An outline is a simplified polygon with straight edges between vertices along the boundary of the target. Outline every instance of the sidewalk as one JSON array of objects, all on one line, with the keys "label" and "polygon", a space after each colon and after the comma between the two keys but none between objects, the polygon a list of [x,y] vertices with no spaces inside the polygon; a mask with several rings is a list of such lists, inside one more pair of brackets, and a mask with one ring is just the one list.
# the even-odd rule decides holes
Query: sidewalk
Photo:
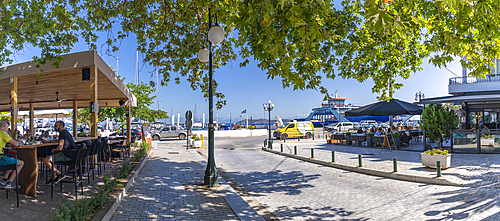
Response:
[{"label": "sidewalk", "polygon": [[[174,220],[238,220],[243,219],[238,211],[245,205],[231,203],[235,201],[234,196],[228,196],[228,186],[222,179],[222,186],[217,188],[209,188],[203,187],[203,182],[204,168],[199,162],[201,157],[193,154],[198,154],[186,150],[184,145],[159,145],[154,148],[150,158],[138,176],[135,182],[113,216],[111,220],[141,220],[145,219]],[[254,220],[261,217],[253,217]],[[232,211],[236,211],[237,215]],[[250,217],[247,213],[246,217]]]},{"label": "sidewalk", "polygon": [[[373,169],[378,171],[393,172],[393,158],[396,157],[398,161],[398,174],[406,174],[421,177],[435,179],[437,175],[436,169],[426,168],[421,165],[421,152],[398,150],[389,151],[385,148],[382,152],[380,148],[371,148],[355,146],[343,146],[336,144],[326,144],[326,140],[305,140],[299,141],[287,140],[285,143],[275,139],[273,146],[274,151],[281,152],[281,143],[284,147],[282,152],[294,155],[294,146],[297,146],[297,155],[310,158],[311,156],[311,149],[314,148],[314,159],[326,162],[332,162],[332,151],[335,151],[336,164],[358,167],[358,154],[362,154],[362,162],[363,168]],[[491,187],[500,188],[500,182],[499,178],[500,172],[500,154],[452,154],[451,161],[451,168],[442,171],[442,178],[450,182],[455,185],[474,187]]]}]

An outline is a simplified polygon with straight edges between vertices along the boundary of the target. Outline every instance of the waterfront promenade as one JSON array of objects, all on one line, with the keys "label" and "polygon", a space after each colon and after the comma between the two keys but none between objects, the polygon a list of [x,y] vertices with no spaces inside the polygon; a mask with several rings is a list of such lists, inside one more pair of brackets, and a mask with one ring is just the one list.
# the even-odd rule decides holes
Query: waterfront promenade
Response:
[{"label": "waterfront promenade", "polygon": [[[497,180],[500,155],[452,154],[452,168],[443,171],[443,178],[455,182],[453,186],[404,181],[369,175],[328,167],[262,150],[264,136],[247,138],[220,138],[216,140],[215,151],[216,163],[220,173],[237,192],[257,211],[264,217],[275,217],[281,220],[473,220],[500,220],[500,190]],[[186,152],[183,142],[160,142],[114,216],[113,220],[167,219],[192,220],[237,220],[242,218],[235,214],[234,209],[222,192],[198,187],[202,182],[204,170],[200,163],[200,156],[206,155],[207,149],[191,149]],[[287,141],[284,145],[284,152],[293,153],[293,147],[297,146],[299,156],[310,157],[311,148],[315,149],[315,160],[331,161],[331,151],[335,149],[336,163],[357,166],[358,153],[363,155],[363,167],[378,170],[392,171],[392,157],[398,157],[398,173],[406,173],[424,177],[435,178],[436,173],[435,169],[427,169],[421,166],[419,152],[409,151],[391,151],[362,147],[333,145],[321,140]],[[275,140],[273,151],[280,150],[281,143]]]},{"label": "waterfront promenade", "polygon": [[[326,162],[332,162],[332,151],[335,151],[335,160],[337,164],[358,167],[358,155],[362,154],[362,164],[364,168],[388,172],[393,172],[393,158],[397,158],[397,173],[410,175],[427,178],[437,178],[437,173],[435,168],[426,168],[422,166],[421,159],[421,152],[417,151],[394,150],[390,151],[385,148],[382,152],[381,148],[370,148],[358,146],[350,146],[335,144],[328,144],[323,140],[303,140],[299,141],[287,140],[286,142],[274,141],[273,150],[281,152],[281,144],[283,144],[283,152],[294,155],[294,149],[297,145],[297,155],[310,158],[311,156],[311,149],[314,149],[314,159]],[[463,154],[453,153],[451,159],[451,168],[442,170],[442,179],[448,180],[451,185],[477,187],[493,187],[500,188],[500,154]]]}]

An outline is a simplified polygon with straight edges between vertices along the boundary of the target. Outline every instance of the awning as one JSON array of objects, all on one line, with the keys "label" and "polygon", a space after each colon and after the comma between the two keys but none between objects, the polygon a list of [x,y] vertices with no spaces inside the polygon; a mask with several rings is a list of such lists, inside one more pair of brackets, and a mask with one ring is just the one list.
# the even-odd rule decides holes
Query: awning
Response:
[{"label": "awning", "polygon": [[491,102],[500,102],[500,93],[490,93],[486,94],[471,94],[461,95],[447,96],[431,98],[423,99],[419,102],[415,102],[414,104],[424,104],[441,103],[445,103],[466,102],[468,103],[473,102],[484,102],[482,103]]}]

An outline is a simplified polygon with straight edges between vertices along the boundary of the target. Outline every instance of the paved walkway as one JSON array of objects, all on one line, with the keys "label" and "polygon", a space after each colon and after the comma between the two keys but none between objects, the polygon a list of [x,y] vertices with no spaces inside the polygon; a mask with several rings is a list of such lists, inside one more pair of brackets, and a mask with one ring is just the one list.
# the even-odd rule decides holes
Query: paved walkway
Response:
[{"label": "paved walkway", "polygon": [[180,147],[170,146],[161,146],[154,149],[150,158],[138,176],[136,180],[113,217],[112,220],[148,220],[152,219],[165,220],[239,220],[225,200],[223,195],[216,190],[205,189],[202,187],[204,170],[191,153]]},{"label": "paved walkway", "polygon": [[[391,172],[393,169],[393,158],[396,157],[398,161],[398,173],[402,173],[425,177],[437,177],[436,169],[424,168],[421,163],[421,152],[397,150],[389,151],[385,148],[382,152],[380,148],[371,148],[355,146],[343,146],[336,144],[326,144],[326,140],[291,141],[283,142],[275,141],[272,149],[280,151],[282,143],[284,146],[284,153],[294,154],[294,146],[297,146],[298,155],[307,157],[311,157],[311,148],[314,148],[314,157],[319,160],[331,162],[332,158],[332,151],[335,151],[336,163],[353,166],[358,166],[358,154],[362,154],[363,167],[373,169]],[[451,161],[451,168],[441,171],[444,178],[457,185],[473,187],[491,187],[500,188],[500,154],[452,154]]]}]

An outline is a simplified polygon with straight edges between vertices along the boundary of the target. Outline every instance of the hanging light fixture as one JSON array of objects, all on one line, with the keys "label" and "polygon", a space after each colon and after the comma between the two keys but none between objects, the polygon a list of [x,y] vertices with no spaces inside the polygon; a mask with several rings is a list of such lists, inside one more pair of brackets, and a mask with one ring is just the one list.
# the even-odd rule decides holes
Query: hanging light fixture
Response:
[{"label": "hanging light fixture", "polygon": [[209,61],[209,50],[206,48],[201,49],[198,53],[198,58],[200,61],[205,63]]},{"label": "hanging light fixture", "polygon": [[220,26],[216,24],[216,25],[211,28],[210,29],[208,33],[210,42],[214,44],[218,44],[222,42],[223,41],[225,36],[224,32]]}]

